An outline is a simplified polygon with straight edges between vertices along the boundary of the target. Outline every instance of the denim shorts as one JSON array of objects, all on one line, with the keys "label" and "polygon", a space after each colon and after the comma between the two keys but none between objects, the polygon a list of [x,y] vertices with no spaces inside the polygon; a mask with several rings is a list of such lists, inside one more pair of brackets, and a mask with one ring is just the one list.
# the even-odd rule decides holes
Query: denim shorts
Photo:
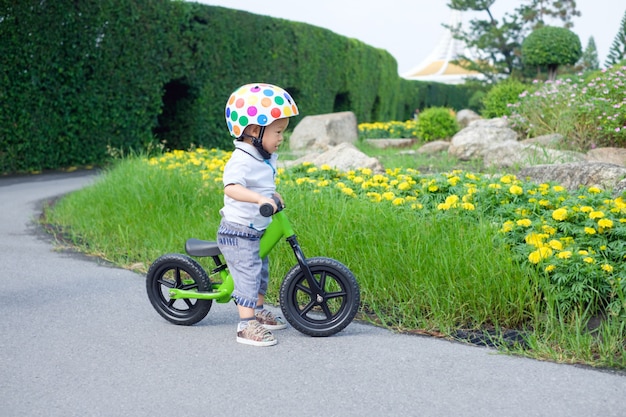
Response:
[{"label": "denim shorts", "polygon": [[239,224],[222,220],[217,233],[217,242],[227,264],[234,281],[234,290],[232,296],[238,304],[244,307],[255,308],[259,293],[263,295],[267,292],[269,277],[269,262],[268,257],[261,259],[259,254],[260,248],[260,239],[264,232]]}]

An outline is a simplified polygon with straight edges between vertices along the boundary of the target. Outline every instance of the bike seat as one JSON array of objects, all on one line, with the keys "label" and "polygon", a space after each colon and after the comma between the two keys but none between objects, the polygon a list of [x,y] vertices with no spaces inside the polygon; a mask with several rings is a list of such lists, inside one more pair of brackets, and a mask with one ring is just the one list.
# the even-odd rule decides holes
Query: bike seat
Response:
[{"label": "bike seat", "polygon": [[221,252],[216,241],[208,241],[192,238],[186,240],[185,249],[188,254],[192,256],[202,257],[217,256],[221,254]]}]

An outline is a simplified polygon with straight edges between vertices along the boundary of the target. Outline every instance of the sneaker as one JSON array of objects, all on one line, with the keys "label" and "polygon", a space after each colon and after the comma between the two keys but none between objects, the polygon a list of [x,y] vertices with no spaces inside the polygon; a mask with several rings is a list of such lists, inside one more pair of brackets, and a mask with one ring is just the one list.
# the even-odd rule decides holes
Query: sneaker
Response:
[{"label": "sneaker", "polygon": [[284,329],[288,326],[285,321],[282,317],[276,316],[273,313],[266,309],[256,312],[255,315],[256,320],[265,328],[271,330],[277,330]]},{"label": "sneaker", "polygon": [[277,341],[269,330],[265,328],[256,320],[250,320],[247,326],[241,330],[238,330],[237,335],[237,342],[244,344],[263,347],[277,344]]}]

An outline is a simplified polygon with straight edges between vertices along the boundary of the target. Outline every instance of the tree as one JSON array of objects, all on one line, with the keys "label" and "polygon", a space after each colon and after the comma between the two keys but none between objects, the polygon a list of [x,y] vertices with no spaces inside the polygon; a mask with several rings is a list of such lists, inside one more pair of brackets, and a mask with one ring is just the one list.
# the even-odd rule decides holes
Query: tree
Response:
[{"label": "tree", "polygon": [[547,67],[549,80],[555,80],[558,66],[565,65],[571,65],[577,62],[582,54],[582,49],[579,37],[567,28],[548,26],[544,26],[535,30],[523,41],[522,48],[522,58],[524,63],[538,68]]},{"label": "tree", "polygon": [[616,36],[609,51],[609,54],[605,62],[605,66],[609,67],[617,63],[626,58],[626,11],[622,19],[621,24],[619,31]]},{"label": "tree", "polygon": [[530,0],[528,5],[522,4],[516,11],[522,16],[522,20],[530,25],[533,30],[546,25],[546,18],[555,19],[560,19],[563,23],[563,27],[570,29],[573,27],[572,18],[580,16],[580,12],[576,8],[576,0]]},{"label": "tree", "polygon": [[470,50],[476,51],[477,57],[460,56],[457,63],[466,67],[484,74],[489,80],[495,80],[502,76],[521,75],[524,67],[521,57],[521,44],[524,38],[534,29],[545,25],[546,19],[560,19],[567,28],[574,26],[570,19],[581,14],[576,8],[575,0],[521,0],[522,4],[511,13],[505,13],[501,19],[495,19],[491,9],[496,0],[450,0],[448,7],[455,10],[465,11],[486,12],[488,19],[472,19],[469,23],[469,30],[463,30],[459,27],[452,27],[445,25],[453,34],[455,38],[463,41]]},{"label": "tree", "polygon": [[591,36],[588,41],[588,43],[582,54],[581,58],[577,64],[577,68],[583,71],[594,70],[599,69],[599,63],[596,45],[593,36]]}]

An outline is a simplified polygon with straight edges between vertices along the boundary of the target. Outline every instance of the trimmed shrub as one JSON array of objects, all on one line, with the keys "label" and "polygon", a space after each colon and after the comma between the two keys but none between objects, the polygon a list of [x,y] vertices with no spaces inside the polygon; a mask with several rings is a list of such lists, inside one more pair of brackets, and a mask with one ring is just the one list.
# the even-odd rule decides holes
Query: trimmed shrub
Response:
[{"label": "trimmed shrub", "polygon": [[459,126],[456,120],[454,111],[450,109],[442,107],[433,107],[427,109],[420,113],[417,123],[416,131],[418,138],[428,141],[439,139],[446,139],[451,137],[459,131]]},{"label": "trimmed shrub", "polygon": [[485,96],[483,102],[483,108],[481,112],[481,115],[486,118],[492,118],[512,115],[513,110],[511,105],[519,101],[519,95],[525,91],[527,87],[519,81],[512,79],[508,79],[495,85]]}]

